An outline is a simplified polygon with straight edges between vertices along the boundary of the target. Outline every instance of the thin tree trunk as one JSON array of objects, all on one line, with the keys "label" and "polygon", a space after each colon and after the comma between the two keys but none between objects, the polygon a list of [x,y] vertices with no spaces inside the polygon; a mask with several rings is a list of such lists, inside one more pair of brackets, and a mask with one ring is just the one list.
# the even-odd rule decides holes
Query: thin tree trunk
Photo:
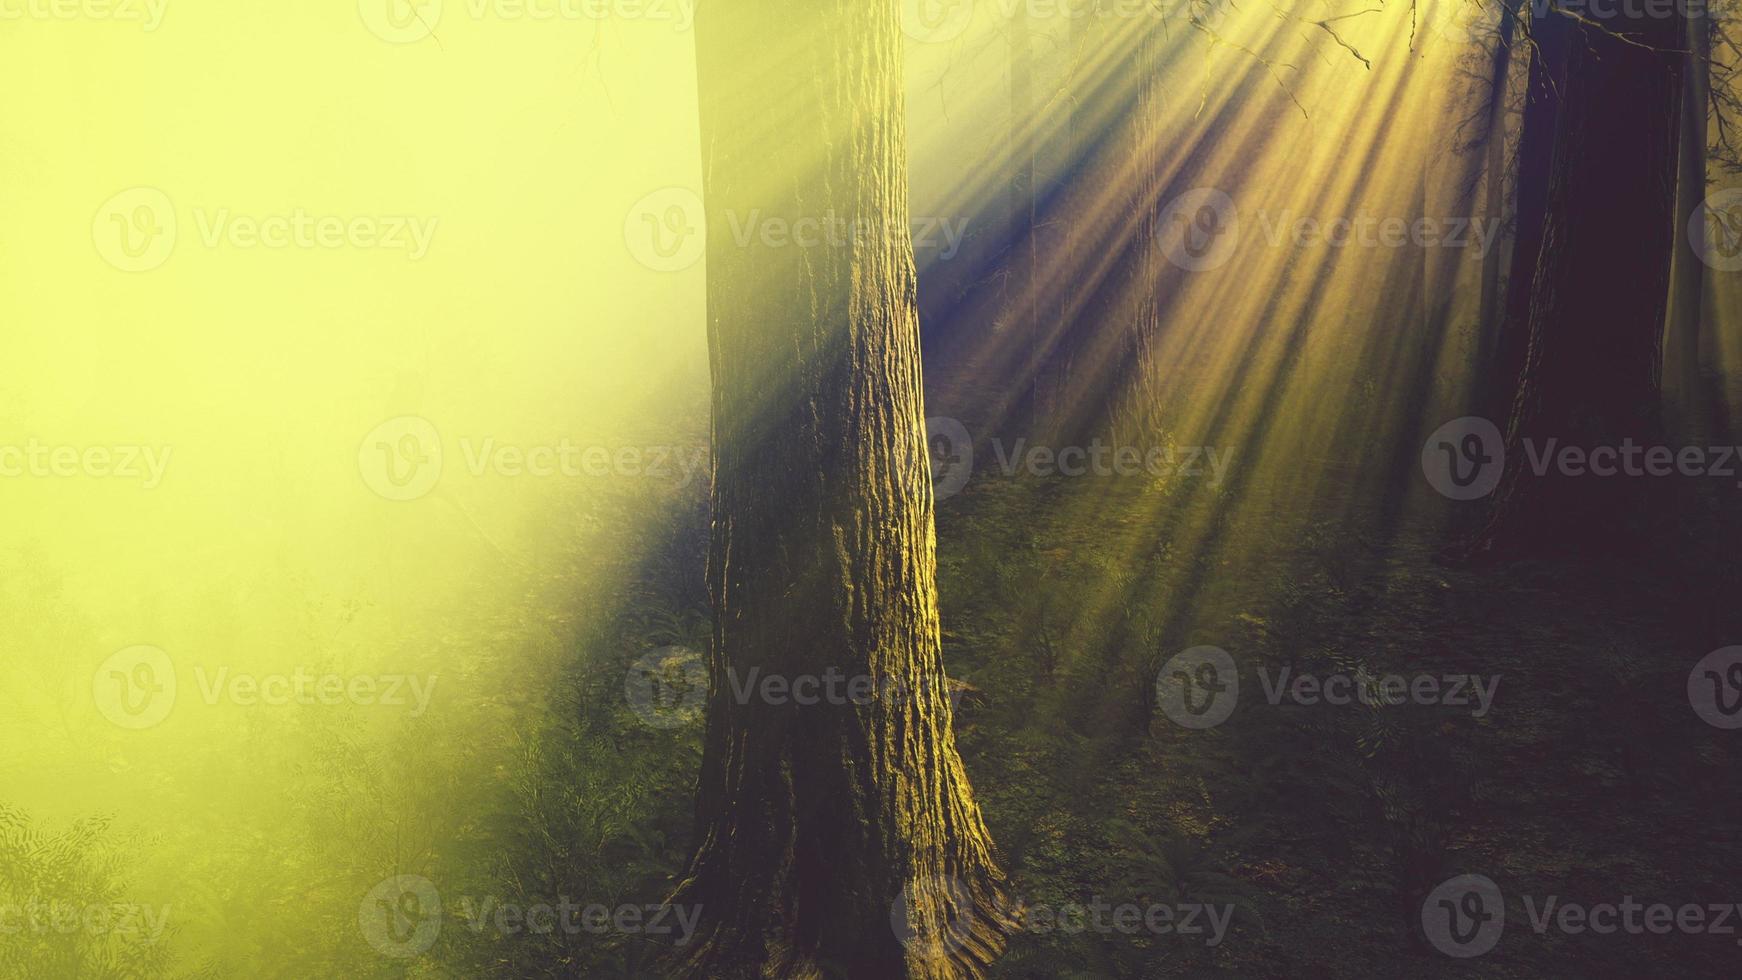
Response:
[{"label": "thin tree trunk", "polygon": [[[704,754],[697,801],[700,844],[671,901],[701,906],[701,926],[681,965],[690,977],[977,977],[1002,949],[1006,918],[992,845],[956,749],[940,648],[933,513],[924,431],[914,266],[908,223],[901,37],[894,0],[736,0],[698,6],[696,36],[708,245],[707,297],[715,446],[708,579],[714,613]],[[811,245],[737,244],[732,229],[755,211],[760,221],[818,219],[846,237]],[[768,676],[795,687],[787,697],[736,693]],[[891,922],[896,908],[913,927],[905,936]],[[850,682],[861,677],[878,686],[872,697]],[[802,678],[823,679],[801,699]]]},{"label": "thin tree trunk", "polygon": [[1663,337],[1673,245],[1685,33],[1681,16],[1631,19],[1619,12],[1614,18],[1575,25],[1556,136],[1540,256],[1530,296],[1529,327],[1518,391],[1508,422],[1505,466],[1490,520],[1474,547],[1476,556],[1611,553],[1634,551],[1639,479],[1560,475],[1552,464],[1544,476],[1532,472],[1530,450],[1598,447],[1651,442],[1659,426]]},{"label": "thin tree trunk", "polygon": [[1017,361],[1023,393],[1013,419],[1013,433],[1020,434],[1025,426],[1031,432],[1039,421],[1040,369],[1044,343],[1043,325],[1038,306],[1039,273],[1037,231],[1037,144],[1034,87],[1036,64],[1033,35],[1026,2],[1018,2],[1008,27],[1008,68],[1010,75],[1009,151],[1012,174],[1009,195],[1011,246],[1005,271],[1012,301],[1007,308],[1016,342],[1021,345],[1022,355]]},{"label": "thin tree trunk", "polygon": [[[1512,69],[1518,55],[1514,42],[1520,13],[1511,2],[1501,6],[1489,71],[1491,89],[1485,115],[1486,164],[1485,169],[1486,213],[1491,221],[1503,221],[1507,206],[1506,181],[1509,167],[1506,160],[1508,99],[1512,86]],[[1496,329],[1503,296],[1504,278],[1501,270],[1502,250],[1497,248],[1489,251],[1484,260],[1480,322],[1484,330]]]},{"label": "thin tree trunk", "polygon": [[1681,408],[1680,428],[1696,440],[1708,435],[1708,406],[1699,362],[1706,281],[1704,260],[1694,249],[1689,230],[1706,197],[1706,176],[1711,37],[1709,19],[1702,17],[1690,20],[1688,65],[1682,111],[1675,256],[1673,268],[1666,348],[1666,369],[1674,400]]}]

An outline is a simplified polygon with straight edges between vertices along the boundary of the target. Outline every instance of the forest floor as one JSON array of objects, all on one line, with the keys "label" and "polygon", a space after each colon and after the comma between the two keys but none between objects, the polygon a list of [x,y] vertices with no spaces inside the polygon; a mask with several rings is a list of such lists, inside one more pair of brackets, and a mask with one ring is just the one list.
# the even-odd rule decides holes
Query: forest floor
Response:
[{"label": "forest floor", "polygon": [[[1739,914],[1703,913],[1710,928],[1598,932],[1577,916],[1609,906],[1742,903],[1742,835],[1737,835],[1742,735],[1706,724],[1689,704],[1689,673],[1703,656],[1742,637],[1742,586],[1715,501],[1689,506],[1659,559],[1632,565],[1521,564],[1482,568],[1447,567],[1434,560],[1443,532],[1412,516],[1344,514],[1337,523],[1276,518],[1268,529],[1216,502],[1229,488],[1184,490],[1139,482],[984,478],[939,504],[939,579],[947,669],[971,686],[956,708],[958,742],[1024,918],[993,975],[1010,978],[1737,976]],[[708,616],[699,577],[706,518],[699,507],[676,516],[660,551],[626,579],[616,623],[582,639],[569,690],[528,752],[523,806],[478,839],[518,890],[646,898],[668,887],[688,854],[700,727],[649,728],[624,705],[624,669],[650,647],[706,647]],[[471,976],[650,976],[658,951],[641,937],[589,937],[465,950],[456,934],[450,962],[471,963]],[[1443,954],[1423,938],[1423,898],[1448,878],[1468,874],[1490,878],[1503,896],[1503,928],[1494,948],[1468,961]],[[1235,710],[1213,728],[1183,728],[1158,704],[1156,678],[1173,655],[1200,645],[1222,648],[1239,667]],[[1433,677],[1443,698],[1331,704],[1282,689],[1295,678]],[[1225,927],[1187,935],[1173,929],[1115,927],[1115,908],[1226,909]],[[1243,489],[1245,514],[1271,507],[1267,489]],[[1170,518],[1157,521],[1157,502],[1178,493]]]},{"label": "forest floor", "polygon": [[[1225,937],[1048,928],[1045,914],[1016,935],[999,977],[1337,976],[1735,976],[1739,935],[1575,932],[1541,920],[1546,904],[1709,904],[1739,901],[1742,840],[1733,831],[1741,753],[1735,733],[1706,725],[1689,706],[1688,672],[1736,622],[1736,577],[1711,554],[1689,554],[1672,577],[1639,568],[1521,565],[1503,569],[1450,569],[1435,563],[1431,535],[1383,549],[1324,525],[1288,539],[1234,581],[1194,586],[1215,574],[1185,559],[1151,577],[1144,596],[1191,588],[1198,601],[1170,626],[1076,630],[1068,651],[1025,611],[1041,601],[1065,611],[1084,602],[1067,583],[1104,581],[1106,555],[1124,553],[1143,525],[1052,521],[1068,509],[1013,485],[962,499],[964,513],[940,518],[943,604],[950,668],[979,690],[957,722],[968,765],[1018,896],[1053,913],[1074,903],[1233,905],[1233,925]],[[1156,710],[1147,689],[1162,658],[1199,643],[1227,649],[1241,671],[1237,708],[1211,729],[1184,729]],[[1446,957],[1422,940],[1421,901],[1440,882],[1462,873],[1488,876],[1506,898],[1498,945],[1472,962]],[[1291,676],[1435,676],[1447,703],[1335,704],[1272,695]],[[998,577],[969,555],[1036,555],[1031,568]],[[1451,693],[1450,674],[1490,686],[1491,705]],[[1143,598],[1114,611],[1144,621]],[[1127,646],[1094,654],[1098,641]]]}]

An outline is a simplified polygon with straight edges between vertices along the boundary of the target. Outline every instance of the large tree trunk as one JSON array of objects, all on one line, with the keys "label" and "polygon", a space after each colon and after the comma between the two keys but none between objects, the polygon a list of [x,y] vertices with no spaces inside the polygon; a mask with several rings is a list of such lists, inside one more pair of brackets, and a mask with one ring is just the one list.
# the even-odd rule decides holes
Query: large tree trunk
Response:
[{"label": "large tree trunk", "polygon": [[1619,446],[1626,439],[1650,443],[1658,431],[1663,338],[1675,220],[1677,157],[1684,61],[1682,17],[1628,19],[1623,12],[1600,22],[1575,24],[1560,110],[1539,260],[1530,295],[1529,326],[1518,390],[1507,425],[1505,467],[1489,523],[1475,545],[1475,553],[1491,556],[1630,552],[1641,480],[1622,477],[1538,475],[1531,471],[1527,445],[1541,453],[1552,438],[1561,447]]},{"label": "large tree trunk", "polygon": [[[1516,397],[1530,335],[1530,304],[1542,247],[1556,142],[1557,123],[1567,91],[1566,64],[1572,32],[1572,21],[1551,12],[1532,19],[1529,37],[1530,61],[1514,173],[1514,240],[1499,319],[1495,356],[1488,368],[1489,390],[1497,393],[1484,400],[1491,410],[1509,411]],[[1519,2],[1517,16],[1524,16],[1525,3]]]},{"label": "large tree trunk", "polygon": [[[714,467],[708,580],[714,611],[704,755],[696,805],[701,841],[672,902],[700,904],[703,927],[685,955],[687,976],[977,977],[1002,949],[1005,918],[993,848],[955,746],[940,647],[932,498],[924,431],[914,266],[908,223],[901,43],[894,0],[720,0],[699,6],[695,25],[708,242],[707,302],[713,397]],[[835,219],[825,226],[863,231],[837,242],[740,245],[733,230],[754,214],[760,222]],[[825,679],[806,699],[737,695],[735,687],[767,677]],[[876,696],[843,681],[829,697],[828,677],[873,679]],[[892,909],[903,910],[912,927],[905,936],[892,923]]]}]

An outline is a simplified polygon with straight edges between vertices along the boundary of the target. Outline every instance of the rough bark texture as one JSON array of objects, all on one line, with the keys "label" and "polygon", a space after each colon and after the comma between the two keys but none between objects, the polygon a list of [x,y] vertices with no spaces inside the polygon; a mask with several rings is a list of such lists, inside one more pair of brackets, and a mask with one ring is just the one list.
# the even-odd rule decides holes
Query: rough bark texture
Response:
[{"label": "rough bark texture", "polygon": [[[913,255],[909,237],[900,33],[893,0],[717,0],[698,6],[696,30],[708,246],[708,329],[713,387],[714,462],[709,586],[715,614],[704,753],[697,803],[700,844],[672,901],[702,905],[702,928],[678,966],[686,977],[977,977],[1002,949],[1006,916],[992,847],[955,746],[940,647],[932,496],[925,442]],[[759,221],[817,219],[861,232],[813,245],[740,243],[733,231],[754,213]],[[770,678],[873,678],[882,692],[865,699],[844,681],[818,704],[737,695],[738,686]],[[914,928],[905,941],[891,921],[894,908],[905,908]]]},{"label": "rough bark texture", "polygon": [[1529,38],[1530,62],[1514,172],[1514,238],[1490,377],[1494,380],[1494,403],[1501,412],[1509,411],[1514,400],[1529,343],[1531,298],[1541,253],[1555,149],[1557,122],[1567,90],[1566,66],[1572,34],[1572,21],[1551,13],[1532,20]]},{"label": "rough bark texture", "polygon": [[[1121,386],[1115,390],[1114,440],[1119,444],[1144,444],[1162,398],[1154,354],[1163,328],[1160,295],[1164,259],[1157,235],[1161,213],[1167,203],[1161,199],[1169,179],[1159,162],[1165,137],[1160,120],[1169,95],[1156,80],[1168,38],[1145,18],[1133,19],[1140,33],[1133,55],[1137,91],[1131,128],[1134,179],[1132,207],[1141,217],[1133,227],[1135,253],[1128,287],[1132,303],[1131,323],[1119,361]],[[1118,400],[1126,401],[1120,412]]]},{"label": "rough bark texture", "polygon": [[1529,326],[1517,394],[1508,420],[1504,477],[1495,495],[1492,518],[1472,551],[1490,556],[1631,551],[1636,542],[1629,540],[1642,480],[1616,477],[1538,475],[1531,471],[1526,445],[1590,448],[1655,439],[1660,411],[1661,351],[1673,247],[1680,112],[1685,57],[1680,16],[1630,20],[1622,15],[1573,27],[1564,93],[1559,112],[1540,254],[1530,295]]}]

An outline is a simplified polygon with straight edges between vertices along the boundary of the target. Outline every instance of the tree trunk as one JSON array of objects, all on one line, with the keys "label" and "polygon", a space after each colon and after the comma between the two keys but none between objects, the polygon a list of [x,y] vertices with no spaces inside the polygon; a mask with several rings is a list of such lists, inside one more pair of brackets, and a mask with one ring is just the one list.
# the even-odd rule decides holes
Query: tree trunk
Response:
[{"label": "tree trunk", "polygon": [[1169,179],[1160,164],[1162,142],[1161,118],[1168,97],[1158,80],[1167,38],[1146,18],[1133,18],[1139,36],[1132,48],[1137,91],[1132,117],[1128,122],[1132,141],[1131,152],[1135,162],[1131,205],[1141,217],[1134,227],[1133,257],[1128,288],[1133,306],[1125,344],[1111,377],[1118,382],[1111,395],[1115,409],[1112,434],[1116,444],[1145,445],[1151,440],[1162,395],[1154,355],[1162,331],[1160,295],[1164,259],[1158,239],[1158,224],[1166,202],[1161,199]]},{"label": "tree trunk", "polygon": [[[894,0],[733,0],[699,5],[695,25],[707,224],[707,291],[714,444],[709,586],[714,612],[704,753],[697,801],[700,844],[671,902],[701,905],[701,926],[681,965],[690,977],[977,977],[1002,949],[1006,918],[993,848],[955,746],[940,645],[932,497],[924,431],[914,262],[908,224],[901,39]],[[826,231],[804,243],[754,235],[740,246],[733,226],[818,220]],[[765,677],[792,687],[769,696]]]},{"label": "tree trunk", "polygon": [[1489,370],[1491,390],[1498,393],[1486,400],[1495,412],[1505,414],[1514,403],[1529,341],[1531,295],[1541,254],[1556,141],[1557,121],[1567,94],[1566,64],[1573,26],[1568,18],[1549,13],[1532,19],[1530,35],[1531,57],[1516,156],[1514,202],[1514,239],[1500,317],[1495,355]]},{"label": "tree trunk", "polygon": [[[1503,221],[1507,206],[1506,181],[1508,170],[1506,155],[1508,104],[1517,52],[1514,42],[1520,13],[1515,2],[1501,5],[1488,73],[1490,88],[1484,123],[1485,156],[1484,177],[1486,202],[1485,213],[1492,221]],[[1502,249],[1495,248],[1485,256],[1481,285],[1480,323],[1484,330],[1497,329],[1504,279],[1501,270]]]},{"label": "tree trunk", "polygon": [[1682,410],[1679,429],[1697,441],[1709,435],[1710,419],[1700,363],[1700,354],[1706,280],[1704,260],[1694,249],[1689,230],[1706,197],[1706,178],[1711,39],[1711,20],[1702,16],[1689,22],[1689,56],[1682,111],[1675,250],[1666,345],[1666,368],[1673,391],[1672,400]]},{"label": "tree trunk", "polygon": [[1011,172],[1009,199],[1011,245],[1004,271],[1010,300],[1006,307],[1012,328],[1010,335],[1023,353],[1015,361],[1020,367],[1021,396],[1009,424],[1013,435],[1031,434],[1039,419],[1040,384],[1038,367],[1043,354],[1043,324],[1038,305],[1039,276],[1037,230],[1037,119],[1033,80],[1036,72],[1035,44],[1026,2],[1017,3],[1008,27],[1008,68],[1010,76],[1010,119],[1008,136]]},{"label": "tree trunk", "polygon": [[1617,16],[1573,27],[1537,269],[1530,295],[1528,329],[1518,390],[1507,425],[1505,466],[1488,524],[1475,544],[1474,553],[1489,557],[1634,551],[1639,479],[1534,473],[1529,450],[1569,447],[1619,446],[1627,439],[1649,443],[1659,428],[1663,336],[1675,222],[1677,159],[1684,62],[1684,22],[1678,11],[1661,18]]}]

